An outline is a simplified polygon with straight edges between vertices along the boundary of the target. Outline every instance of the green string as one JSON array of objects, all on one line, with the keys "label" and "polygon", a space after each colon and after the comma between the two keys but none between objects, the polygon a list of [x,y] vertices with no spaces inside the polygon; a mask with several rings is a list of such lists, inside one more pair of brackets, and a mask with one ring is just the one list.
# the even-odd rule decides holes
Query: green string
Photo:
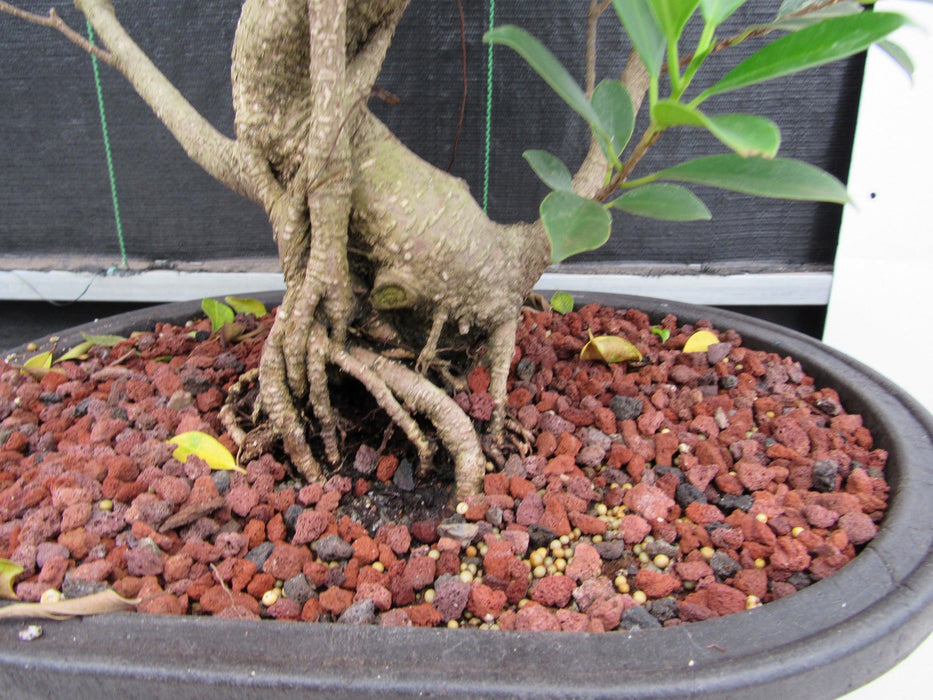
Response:
[{"label": "green string", "polygon": [[[490,168],[491,133],[492,125],[492,103],[493,81],[493,45],[489,42],[487,56],[486,112],[484,155],[483,201],[482,205],[484,213],[488,213],[488,203]],[[489,31],[494,27],[495,15],[495,0],[489,0],[488,25]]]},{"label": "green string", "polygon": [[[91,54],[92,66],[98,100],[100,117],[113,205],[116,229],[121,256],[121,267],[127,268],[127,257],[125,241],[123,235],[117,192],[116,182],[105,111],[103,94],[97,57]],[[89,41],[95,47],[94,33],[91,23],[87,20],[87,29]]]}]

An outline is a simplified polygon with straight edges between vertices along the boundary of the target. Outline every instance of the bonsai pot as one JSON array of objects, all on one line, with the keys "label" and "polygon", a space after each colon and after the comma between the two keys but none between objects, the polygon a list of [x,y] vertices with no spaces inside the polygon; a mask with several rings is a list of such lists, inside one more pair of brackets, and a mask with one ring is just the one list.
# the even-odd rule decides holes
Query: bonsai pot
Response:
[{"label": "bonsai pot", "polygon": [[[61,622],[44,622],[42,638],[26,643],[16,637],[22,623],[6,621],[0,625],[0,684],[16,697],[129,697],[204,698],[221,692],[225,698],[333,698],[443,696],[464,697],[620,697],[634,698],[725,697],[834,697],[874,679],[908,655],[933,628],[933,508],[929,507],[933,477],[933,419],[909,395],[868,368],[806,336],[763,321],[706,307],[630,296],[578,294],[575,301],[641,309],[655,321],[670,313],[687,322],[708,318],[716,328],[738,330],[745,346],[795,357],[818,385],[835,388],[848,412],[861,413],[877,444],[891,454],[885,474],[891,489],[888,509],[875,539],[841,571],[790,596],[746,612],[664,629],[593,634],[432,629],[231,620],[120,613]],[[81,342],[80,332],[124,334],[163,321],[179,323],[202,313],[198,302],[161,306],[125,314],[60,333],[60,349]],[[262,301],[275,304],[281,296],[266,295]]]}]

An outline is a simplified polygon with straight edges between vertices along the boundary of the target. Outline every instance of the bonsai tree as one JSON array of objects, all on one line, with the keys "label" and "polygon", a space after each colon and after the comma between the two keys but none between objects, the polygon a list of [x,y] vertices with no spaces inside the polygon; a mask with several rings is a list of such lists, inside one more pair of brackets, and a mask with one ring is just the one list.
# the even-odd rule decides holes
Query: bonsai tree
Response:
[{"label": "bonsai tree", "polygon": [[[708,208],[681,183],[701,183],[762,196],[846,202],[845,188],[837,180],[808,164],[776,157],[781,137],[775,123],[756,115],[707,113],[708,98],[859,53],[906,22],[899,14],[863,11],[872,2],[784,0],[773,23],[721,38],[716,30],[745,0],[589,0],[585,82],[581,87],[540,42],[522,28],[504,26],[490,30],[485,40],[514,48],[590,127],[591,147],[576,172],[543,150],[524,154],[534,171],[551,189],[535,222],[504,225],[489,220],[463,181],[428,164],[409,150],[366,108],[396,27],[410,0],[245,0],[233,43],[231,72],[236,139],[229,139],[202,118],[124,31],[109,0],[75,0],[103,45],[94,45],[69,27],[53,12],[37,16],[0,0],[1,11],[56,30],[124,75],[195,162],[223,184],[260,205],[269,218],[287,288],[263,351],[257,412],[280,437],[295,469],[310,481],[341,461],[338,421],[328,378],[335,369],[359,381],[415,446],[422,470],[429,468],[438,439],[453,458],[459,497],[479,491],[486,464],[485,448],[494,449],[506,428],[506,385],[521,306],[548,265],[607,241],[612,210],[678,220],[710,218]],[[468,344],[482,342],[494,406],[482,435],[440,383],[454,380],[440,348]],[[635,166],[667,128],[705,128],[723,144],[725,152],[640,174]],[[600,16],[613,11],[634,47],[621,74],[596,82],[596,33]],[[707,88],[694,95],[690,86],[709,55],[746,41],[764,38],[764,46]],[[693,22],[702,27],[697,45],[685,48],[685,29]],[[635,115],[645,107],[648,125],[634,140]],[[414,348],[407,361],[388,349]],[[426,416],[434,431],[427,431],[414,415]],[[892,54],[907,60],[896,46],[887,45]]]}]

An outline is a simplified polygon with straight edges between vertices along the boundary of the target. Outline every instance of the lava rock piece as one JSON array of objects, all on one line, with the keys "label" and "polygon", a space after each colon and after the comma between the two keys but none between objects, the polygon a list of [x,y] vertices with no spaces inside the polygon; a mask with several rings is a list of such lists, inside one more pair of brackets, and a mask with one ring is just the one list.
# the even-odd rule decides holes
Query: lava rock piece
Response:
[{"label": "lava rock piece", "polygon": [[553,531],[546,527],[538,525],[530,525],[528,528],[530,547],[534,549],[541,547],[547,547],[557,536]]},{"label": "lava rock piece", "polygon": [[400,490],[410,492],[414,490],[415,486],[413,470],[413,465],[409,460],[403,459],[400,462],[393,476],[392,480],[395,486]]},{"label": "lava rock piece", "polygon": [[270,541],[265,541],[253,548],[246,554],[244,558],[252,562],[256,565],[258,570],[262,570],[264,563],[271,555],[275,547],[274,543]]},{"label": "lava rock piece", "polygon": [[515,371],[517,377],[523,381],[530,381],[536,370],[535,362],[524,356],[517,364]]},{"label": "lava rock piece", "polygon": [[644,629],[661,628],[661,622],[656,618],[644,607],[639,605],[628,609],[623,613],[621,623],[624,628],[631,631],[635,630]]},{"label": "lava rock piece", "polygon": [[834,491],[836,487],[836,479],[838,474],[839,466],[836,461],[828,459],[816,461],[813,467],[812,478],[813,490],[823,493],[828,493]]},{"label": "lava rock piece", "polygon": [[726,375],[720,378],[719,383],[720,388],[727,390],[733,389],[737,387],[739,382],[737,377],[733,375]]},{"label": "lava rock piece", "polygon": [[704,504],[708,502],[705,494],[699,488],[688,482],[678,484],[675,493],[675,501],[681,508],[685,508],[692,503],[697,502]]},{"label": "lava rock piece", "polygon": [[715,552],[709,562],[710,566],[719,580],[723,580],[735,576],[742,568],[740,564],[724,552]]},{"label": "lava rock piece", "polygon": [[283,515],[283,521],[289,532],[294,533],[298,518],[301,516],[305,509],[300,504],[293,504],[287,508]]},{"label": "lava rock piece", "polygon": [[638,398],[616,395],[609,401],[609,408],[615,413],[617,420],[633,420],[637,418],[641,415],[643,408],[642,401]]},{"label": "lava rock piece", "polygon": [[352,604],[338,617],[337,622],[342,624],[365,625],[373,624],[376,618],[374,601],[369,598],[364,598]]},{"label": "lava rock piece", "polygon": [[727,514],[737,510],[748,512],[754,503],[754,498],[749,494],[733,495],[735,494],[724,494],[715,500],[714,504]]},{"label": "lava rock piece", "polygon": [[651,602],[648,607],[649,614],[661,623],[679,616],[679,607],[675,598],[671,597],[666,597]]},{"label": "lava rock piece", "polygon": [[228,471],[220,470],[212,470],[211,475],[219,495],[224,495],[229,491],[231,483],[230,473]]},{"label": "lava rock piece", "polygon": [[314,543],[313,548],[317,554],[319,559],[330,562],[350,559],[353,555],[354,551],[352,545],[344,540],[338,535],[333,534],[325,537]]},{"label": "lava rock piece", "polygon": [[286,581],[283,586],[283,592],[289,598],[295,601],[302,606],[313,596],[314,588],[303,573],[297,575]]}]

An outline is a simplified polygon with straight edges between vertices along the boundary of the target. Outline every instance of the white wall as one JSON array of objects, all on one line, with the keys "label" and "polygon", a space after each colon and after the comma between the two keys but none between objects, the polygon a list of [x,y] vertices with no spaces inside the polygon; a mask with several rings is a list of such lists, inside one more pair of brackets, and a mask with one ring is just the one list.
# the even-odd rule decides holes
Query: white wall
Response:
[{"label": "white wall", "polygon": [[[869,53],[848,188],[855,204],[845,209],[833,278],[824,341],[881,372],[915,396],[929,410],[933,410],[933,372],[926,369],[920,377],[913,375],[917,362],[926,363],[933,357],[933,331],[928,310],[933,299],[933,91],[933,4],[912,1],[880,0],[877,10],[897,10],[909,15],[920,26],[901,29],[893,38],[909,51],[917,67],[912,82],[886,54],[874,49]],[[908,658],[878,680],[844,697],[848,700],[928,697],[933,683],[933,638],[929,638]]]}]

